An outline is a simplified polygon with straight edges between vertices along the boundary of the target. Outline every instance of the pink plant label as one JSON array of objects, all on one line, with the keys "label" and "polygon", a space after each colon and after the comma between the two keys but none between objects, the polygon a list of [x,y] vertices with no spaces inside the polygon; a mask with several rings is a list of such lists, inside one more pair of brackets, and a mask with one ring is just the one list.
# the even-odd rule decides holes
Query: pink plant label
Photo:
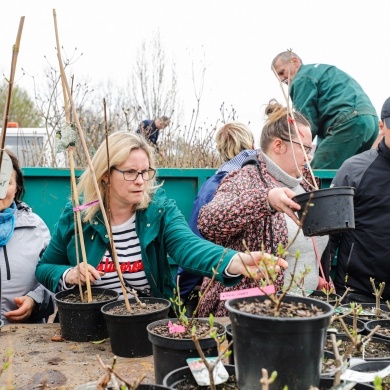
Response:
[{"label": "pink plant label", "polygon": [[261,289],[257,287],[253,288],[234,291],[224,292],[220,294],[220,300],[226,300],[230,299],[246,297],[262,295],[275,293],[275,287],[273,286],[266,286],[261,288]]},{"label": "pink plant label", "polygon": [[170,321],[169,320],[168,325],[169,332],[170,334],[175,333],[184,333],[185,331],[185,327],[181,325],[175,324]]}]

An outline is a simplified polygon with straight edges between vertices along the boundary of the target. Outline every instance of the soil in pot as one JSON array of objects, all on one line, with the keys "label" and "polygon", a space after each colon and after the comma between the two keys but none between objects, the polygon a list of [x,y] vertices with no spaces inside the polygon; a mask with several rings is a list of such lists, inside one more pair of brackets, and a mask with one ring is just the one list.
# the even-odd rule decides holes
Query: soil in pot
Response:
[{"label": "soil in pot", "polygon": [[[358,319],[365,322],[374,320],[383,319],[390,319],[390,312],[388,306],[384,304],[380,304],[380,312],[378,316],[376,313],[376,309],[374,304],[370,303],[358,303],[362,306],[363,310],[358,316]],[[334,310],[339,313],[344,314],[352,310],[349,304],[342,304]]]},{"label": "soil in pot", "polygon": [[[167,386],[169,388],[177,390],[209,390],[211,386],[199,386],[193,376],[189,367],[185,366],[172,371],[166,375],[163,381],[163,385]],[[229,379],[224,383],[216,385],[217,390],[239,390],[235,374],[235,369],[234,365],[224,365],[229,375]]]},{"label": "soil in pot", "polygon": [[[152,343],[155,378],[156,383],[160,384],[168,373],[178,368],[183,367],[187,364],[186,359],[189,358],[200,357],[192,339],[192,326],[188,326],[184,333],[169,333],[168,321],[170,321],[176,325],[179,321],[176,319],[167,319],[154,322],[147,326],[148,337],[150,342]],[[200,340],[200,346],[206,357],[216,357],[218,353],[215,340],[209,337]],[[194,319],[193,325],[195,325],[196,333],[200,336],[209,330],[209,319]],[[226,331],[225,326],[219,323],[214,321],[214,325],[217,329],[218,334],[222,336]]]},{"label": "soil in pot", "polygon": [[[171,388],[165,386],[152,384],[140,384],[137,388],[137,390],[163,390],[169,389]],[[77,386],[74,390],[96,390],[97,388],[97,382],[89,382],[88,383],[81,385]],[[111,390],[114,388],[109,385],[106,388],[106,390]],[[127,386],[126,389],[128,389]]]},{"label": "soil in pot", "polygon": [[70,341],[84,342],[85,341],[99,341],[108,338],[108,333],[105,320],[101,312],[101,307],[110,302],[116,301],[119,295],[116,291],[102,288],[92,288],[92,302],[82,302],[77,289],[62,291],[55,294],[55,300],[57,305],[62,337]]},{"label": "soil in pot", "polygon": [[[338,334],[345,334],[345,331],[340,321],[336,320],[329,325],[329,326],[327,330],[328,333],[333,333],[331,332]],[[343,320],[350,332],[352,332],[353,328],[353,317],[344,317]],[[357,333],[360,334],[364,332],[365,330],[365,323],[357,318]]]},{"label": "soil in pot", "polygon": [[307,295],[307,296],[311,298],[329,303],[331,305],[337,304],[336,303],[338,299],[339,302],[341,297],[338,294],[332,293],[327,296],[327,294],[320,290],[316,290]]},{"label": "soil in pot", "polygon": [[[303,221],[302,230],[305,236],[316,236],[341,233],[342,232],[355,228],[353,197],[354,195],[354,187],[335,187],[322,189],[304,193],[297,195],[292,199],[300,205],[301,209],[297,212],[299,219]],[[302,214],[307,211],[306,215]]]},{"label": "soil in pot", "polygon": [[[351,357],[360,358],[366,360],[390,360],[390,341],[388,340],[372,337],[370,341],[365,344],[363,354],[363,346],[359,352],[354,348]],[[350,342],[346,335],[337,335],[336,339],[342,341],[338,347],[340,355],[344,354],[347,348],[350,344]],[[325,345],[324,349],[329,352],[333,354],[333,348],[330,339],[327,339]]]},{"label": "soil in pot", "polygon": [[390,340],[390,319],[384,319],[382,320],[377,320],[369,321],[365,323],[365,328],[368,333],[371,332],[378,324],[381,328],[376,332],[374,336],[379,338],[383,338],[389,340]]},{"label": "soil in pot", "polygon": [[142,307],[133,299],[129,299],[131,312],[128,311],[124,301],[113,302],[103,306],[101,311],[106,321],[112,352],[116,355],[122,357],[137,357],[148,356],[152,354],[152,346],[148,340],[147,325],[155,321],[167,318],[171,304],[168,300],[160,298],[154,298],[138,298],[146,307]]},{"label": "soil in pot", "polygon": [[290,390],[302,390],[319,384],[323,346],[333,307],[327,303],[315,300],[311,298],[287,295],[281,305],[280,316],[274,316],[273,303],[266,297],[254,297],[229,300],[225,304],[229,313],[234,337],[234,356],[238,385],[241,390],[251,390],[259,387],[259,381],[262,367],[270,373],[274,371],[279,372],[273,387],[280,389],[287,385]]}]

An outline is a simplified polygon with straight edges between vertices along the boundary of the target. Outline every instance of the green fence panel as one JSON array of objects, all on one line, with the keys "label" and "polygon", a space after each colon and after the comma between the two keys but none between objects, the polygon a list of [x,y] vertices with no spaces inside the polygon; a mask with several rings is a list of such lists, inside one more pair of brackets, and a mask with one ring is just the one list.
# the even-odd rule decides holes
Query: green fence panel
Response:
[{"label": "green fence panel", "polygon": [[[51,231],[53,231],[54,226],[63,210],[65,205],[70,199],[71,189],[69,169],[53,168],[26,168],[22,169],[24,174],[26,191],[24,199],[45,222]],[[202,184],[211,176],[215,173],[216,169],[194,169],[160,168],[158,171],[158,180],[162,183],[168,197],[174,199],[187,220],[188,220],[192,209],[193,202]],[[335,170],[317,170],[313,173],[322,179],[322,188],[328,188],[335,173]],[[83,171],[77,170],[76,176],[80,175]]]}]

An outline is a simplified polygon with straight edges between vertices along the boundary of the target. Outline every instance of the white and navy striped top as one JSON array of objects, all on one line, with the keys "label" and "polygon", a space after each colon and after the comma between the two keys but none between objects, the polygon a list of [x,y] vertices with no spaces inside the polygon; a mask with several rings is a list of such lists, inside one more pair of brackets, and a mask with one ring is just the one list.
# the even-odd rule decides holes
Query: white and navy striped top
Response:
[{"label": "white and navy striped top", "polygon": [[[124,280],[128,283],[129,287],[138,291],[143,295],[150,296],[150,287],[145,274],[143,265],[139,240],[135,228],[135,214],[127,221],[120,225],[112,226],[113,237],[118,259]],[[119,300],[123,296],[122,291],[117,273],[114,264],[108,249],[97,267],[98,271],[105,272],[105,275],[94,286],[116,290],[120,294]]]},{"label": "white and navy striped top", "polygon": [[[129,289],[133,288],[139,292],[141,296],[150,296],[151,292],[150,286],[146,277],[144,270],[139,240],[135,228],[135,213],[129,220],[122,224],[112,227],[113,238],[123,278],[127,283]],[[96,269],[106,274],[92,286],[111,289],[116,291],[120,294],[119,299],[123,299],[123,294],[118,275],[117,274],[114,263],[108,250],[107,250]],[[71,286],[66,286],[63,282],[66,273],[64,273],[61,283],[63,289],[67,289]],[[131,298],[132,294],[127,294]]]}]

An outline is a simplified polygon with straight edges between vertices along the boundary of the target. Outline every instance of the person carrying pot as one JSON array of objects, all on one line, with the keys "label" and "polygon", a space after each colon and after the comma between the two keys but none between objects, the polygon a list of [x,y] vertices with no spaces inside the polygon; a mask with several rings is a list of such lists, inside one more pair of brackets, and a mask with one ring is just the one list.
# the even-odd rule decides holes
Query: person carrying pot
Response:
[{"label": "person carrying pot", "polygon": [[[260,145],[262,150],[256,155],[248,157],[241,169],[230,173],[223,179],[212,200],[201,208],[198,219],[198,229],[205,238],[218,244],[238,250],[244,250],[244,242],[250,251],[263,249],[267,252],[276,255],[280,244],[285,248],[295,236],[299,227],[299,222],[295,212],[301,208],[292,198],[299,193],[314,189],[314,182],[306,167],[311,160],[312,136],[309,123],[299,112],[293,112],[300,138],[292,125],[293,120],[289,115],[287,109],[273,99],[265,109],[268,119],[261,133]],[[327,236],[311,238],[304,236],[301,230],[288,251],[287,259],[291,272],[294,268],[295,254],[299,249],[300,253],[294,277],[298,277],[305,269],[310,270],[304,279],[303,289],[311,290],[321,288],[323,281],[319,274],[319,256],[315,253],[321,253],[326,246],[328,240]],[[226,316],[227,312],[224,303],[220,298],[221,293],[256,287],[257,285],[251,278],[245,277],[233,287],[215,283],[206,291],[209,282],[208,278],[204,278],[201,289],[202,299],[198,313],[200,317],[206,317],[211,313],[217,316]],[[275,285],[279,289],[288,284],[292,274],[287,271],[280,274]]]},{"label": "person carrying pot", "polygon": [[[243,253],[222,247],[197,237],[190,229],[174,201],[166,198],[164,190],[156,183],[153,151],[144,138],[133,133],[125,132],[115,132],[108,137],[108,146],[104,140],[92,158],[93,173],[88,167],[80,178],[78,185],[78,193],[83,196],[81,206],[83,223],[82,227],[88,263],[89,280],[97,287],[102,287],[117,290],[123,297],[119,279],[113,262],[109,236],[103,220],[93,175],[96,179],[98,188],[109,216],[116,252],[123,277],[127,286],[136,290],[139,296],[150,296],[170,299],[173,295],[175,283],[168,260],[168,255],[178,264],[188,271],[210,277],[222,258],[216,279],[225,285],[234,285],[248,272],[260,277],[257,265],[262,259],[262,252]],[[48,247],[37,265],[36,276],[40,282],[53,292],[74,287],[78,282],[85,283],[84,266],[77,266],[76,251],[76,239],[74,231],[74,220],[72,204],[68,204],[60,218]],[[287,262],[282,259],[271,261],[269,254],[264,254],[266,261],[278,271],[287,267]],[[107,145],[109,156],[110,166],[107,166]]]},{"label": "person carrying pot", "polygon": [[374,291],[370,278],[374,279],[375,286],[379,289],[379,284],[385,282],[385,287],[381,297],[384,302],[390,299],[390,264],[389,260],[390,248],[390,131],[390,97],[384,102],[381,112],[381,120],[379,124],[383,137],[376,148],[362,153],[346,160],[337,173],[332,182],[331,186],[350,186],[355,188],[354,203],[355,228],[338,235],[330,235],[330,245],[332,258],[337,252],[337,261],[335,281],[337,292],[341,295],[348,286],[351,290],[348,294],[344,303],[352,302],[375,303]]},{"label": "person carrying pot", "polygon": [[23,175],[17,157],[9,150],[5,149],[2,154],[0,189],[0,264],[1,280],[0,284],[1,300],[1,320],[5,323],[38,323],[45,322],[50,315],[54,313],[54,301],[51,293],[39,283],[35,276],[36,265],[40,256],[48,244],[50,239],[49,229],[40,217],[32,211],[28,205],[21,201],[25,192]]}]

